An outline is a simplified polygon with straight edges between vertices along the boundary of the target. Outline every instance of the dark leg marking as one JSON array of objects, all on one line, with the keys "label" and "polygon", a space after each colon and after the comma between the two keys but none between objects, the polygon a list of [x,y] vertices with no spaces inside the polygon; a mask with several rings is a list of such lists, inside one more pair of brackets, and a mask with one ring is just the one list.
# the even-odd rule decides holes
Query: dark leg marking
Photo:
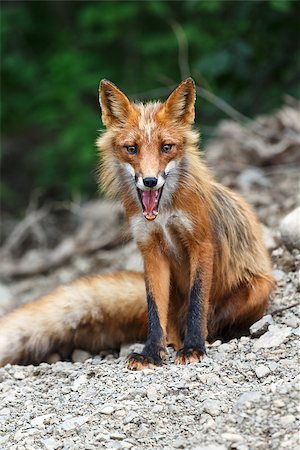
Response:
[{"label": "dark leg marking", "polygon": [[177,352],[176,358],[176,362],[180,364],[185,364],[191,362],[199,362],[206,353],[205,345],[203,321],[203,299],[201,279],[199,273],[197,273],[192,287],[190,293],[190,299],[187,317],[187,325],[183,348]]},{"label": "dark leg marking", "polygon": [[142,369],[144,367],[154,366],[161,365],[163,357],[165,353],[165,348],[163,344],[163,332],[160,323],[157,308],[152,293],[148,287],[147,288],[148,318],[148,337],[142,352],[140,354],[135,352],[130,354],[127,359],[128,363],[128,368],[134,370]]}]

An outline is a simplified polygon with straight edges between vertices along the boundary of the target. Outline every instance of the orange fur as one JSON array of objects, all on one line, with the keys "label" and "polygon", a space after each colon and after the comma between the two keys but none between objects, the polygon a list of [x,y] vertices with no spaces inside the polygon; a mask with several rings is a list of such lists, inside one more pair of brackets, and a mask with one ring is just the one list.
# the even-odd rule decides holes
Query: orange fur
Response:
[{"label": "orange fur", "polygon": [[[269,258],[263,245],[258,221],[248,205],[236,194],[215,182],[200,158],[198,147],[198,133],[193,130],[195,90],[192,80],[188,79],[180,84],[165,103],[131,104],[126,111],[126,118],[120,122],[120,116],[116,117],[113,125],[107,124],[107,130],[97,141],[102,154],[101,181],[110,194],[121,196],[137,243],[143,255],[147,282],[152,287],[164,337],[178,346],[184,335],[184,326],[189,306],[189,296],[196,274],[201,271],[202,299],[201,325],[205,337],[227,330],[234,324],[237,329],[243,324],[247,327],[254,320],[261,316],[266,306],[268,297],[274,283],[272,278]],[[153,223],[146,223],[142,216],[142,209],[136,190],[146,190],[141,181],[135,183],[131,176],[135,175],[135,181],[151,175],[158,179],[165,174],[160,210]],[[136,147],[136,154],[128,154],[125,149],[128,145]],[[166,143],[172,145],[172,150],[166,154],[161,150]],[[112,84],[111,97],[117,105],[119,90],[114,97]],[[164,202],[166,189],[172,190]],[[172,165],[172,170],[167,175],[165,171]],[[168,311],[168,321],[166,330],[166,311]],[[101,100],[102,110],[107,106]],[[128,169],[129,175],[124,172],[124,167]],[[167,286],[168,275],[171,288]],[[177,290],[177,296],[172,293]]]},{"label": "orange fur", "polygon": [[104,349],[118,349],[121,344],[145,339],[147,332],[147,319],[144,280],[142,274],[131,272],[120,272],[114,274],[110,274],[81,278],[68,285],[57,288],[52,293],[37,300],[32,303],[25,305],[0,318],[0,367],[8,363],[13,364],[19,364],[38,363],[46,359],[47,355],[54,352],[60,353],[63,358],[68,358],[74,348],[81,348],[95,354]]},{"label": "orange fur", "polygon": [[[274,285],[269,257],[263,245],[259,223],[249,206],[239,195],[215,182],[199,155],[198,146],[199,134],[193,129],[195,92],[193,80],[189,79],[180,84],[165,103],[133,103],[117,88],[106,80],[101,83],[100,94],[103,121],[108,128],[97,141],[101,154],[100,172],[102,185],[109,195],[121,197],[135,239],[144,258],[146,286],[152,309],[150,328],[157,325],[156,347],[146,343],[147,353],[130,356],[128,368],[138,369],[158,363],[166,343],[171,344],[178,350],[176,361],[182,364],[201,360],[203,352],[195,347],[186,348],[187,323],[193,328],[196,319],[203,339],[228,338],[245,332],[252,323],[261,317],[266,308],[269,295]],[[141,274],[120,273],[77,280],[69,286],[59,288],[49,295],[16,310],[0,319],[0,366],[6,363],[39,362],[49,353],[64,348],[66,354],[75,347],[95,352],[105,348],[118,347],[121,343],[147,339],[147,312],[144,279]],[[162,187],[156,216],[147,221],[143,214],[144,203],[139,196],[137,186],[143,191],[143,178],[155,176]],[[196,285],[196,301],[199,290],[199,306],[201,313],[194,321],[189,319],[192,291]],[[163,145],[172,144],[171,152],[162,152]],[[128,146],[136,146],[136,155],[127,151]],[[33,330],[30,323],[36,323]]]}]

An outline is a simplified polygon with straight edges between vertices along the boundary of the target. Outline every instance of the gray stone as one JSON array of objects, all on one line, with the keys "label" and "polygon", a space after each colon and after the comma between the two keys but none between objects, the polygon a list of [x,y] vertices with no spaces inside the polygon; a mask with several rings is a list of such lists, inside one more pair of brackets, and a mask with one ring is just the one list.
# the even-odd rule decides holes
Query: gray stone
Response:
[{"label": "gray stone", "polygon": [[87,379],[86,375],[81,375],[77,378],[76,378],[73,384],[72,389],[74,391],[78,391],[81,386],[87,383],[88,380]]},{"label": "gray stone", "polygon": [[288,414],[290,415],[286,415],[280,418],[280,421],[283,426],[286,426],[293,423],[296,419],[294,415]]},{"label": "gray stone", "polygon": [[252,337],[259,337],[268,331],[270,324],[271,326],[274,322],[273,319],[271,315],[265,315],[259,320],[253,324],[251,326],[249,330]]},{"label": "gray stone", "polygon": [[230,352],[234,350],[235,349],[235,345],[229,342],[230,343],[226,343],[222,344],[218,347],[218,351],[222,353],[223,352]]},{"label": "gray stone", "polygon": [[227,433],[222,433],[222,435],[221,435],[224,440],[231,442],[239,442],[244,440],[243,436],[240,435],[240,434],[229,432],[225,432]]},{"label": "gray stone", "polygon": [[245,405],[250,404],[253,402],[258,402],[261,398],[262,395],[261,392],[257,391],[249,391],[251,392],[246,392],[240,395],[240,396],[237,402],[238,405]]},{"label": "gray stone", "polygon": [[268,364],[268,366],[271,372],[272,372],[276,371],[278,367],[278,363],[274,361],[269,361]]},{"label": "gray stone", "polygon": [[121,443],[117,441],[108,441],[107,444],[107,448],[111,449],[115,449],[117,450],[122,448]]},{"label": "gray stone", "polygon": [[178,449],[176,448],[181,449],[185,449],[186,447],[186,439],[178,438],[176,439],[174,439],[172,443],[173,448]]},{"label": "gray stone", "polygon": [[147,388],[147,396],[150,401],[155,402],[157,399],[158,395],[156,387],[155,387],[151,385]]},{"label": "gray stone", "polygon": [[55,450],[60,447],[60,445],[59,441],[51,437],[49,438],[43,439],[42,442],[47,450]]},{"label": "gray stone", "polygon": [[248,353],[245,356],[245,360],[248,361],[252,361],[256,360],[256,354],[252,352]]},{"label": "gray stone", "polygon": [[130,411],[126,417],[124,419],[124,424],[127,424],[135,421],[137,421],[135,420],[139,418],[139,416],[136,412],[132,411]]},{"label": "gray stone", "polygon": [[129,449],[133,447],[133,444],[129,442],[125,441],[121,441],[123,442],[120,442],[121,446],[121,448]]},{"label": "gray stone", "polygon": [[111,405],[105,405],[100,409],[100,413],[106,415],[111,415],[115,410],[115,408]]},{"label": "gray stone", "polygon": [[26,377],[25,376],[24,372],[20,370],[16,370],[14,374],[14,378],[18,380],[22,380]]},{"label": "gray stone", "polygon": [[161,413],[163,410],[163,406],[161,405],[155,405],[152,409],[153,412],[156,413]]},{"label": "gray stone", "polygon": [[110,436],[109,435],[110,439],[117,440],[122,440],[126,438],[126,435],[123,433],[114,432],[114,434],[113,432]]},{"label": "gray stone", "polygon": [[220,401],[207,399],[207,400],[204,401],[203,406],[204,411],[210,415],[214,417],[219,415],[221,411],[221,406]]},{"label": "gray stone", "polygon": [[296,316],[292,315],[294,316],[288,317],[284,320],[284,323],[288,326],[292,328],[297,328],[299,325],[299,320]]},{"label": "gray stone", "polygon": [[31,422],[30,422],[33,427],[44,427],[44,422],[48,420],[52,415],[53,414],[48,414],[44,415],[38,416],[31,420]]},{"label": "gray stone", "polygon": [[75,417],[72,417],[63,421],[58,427],[66,431],[72,430],[76,428],[77,428],[85,423],[89,420],[89,417],[85,416],[79,416]]},{"label": "gray stone", "polygon": [[297,336],[300,336],[300,326],[298,327],[297,328],[293,330],[293,334]]},{"label": "gray stone", "polygon": [[288,337],[292,334],[292,328],[278,325],[270,325],[268,331],[264,334],[254,343],[253,348],[254,351],[267,348],[277,347],[284,343]]},{"label": "gray stone", "polygon": [[256,375],[259,379],[268,376],[271,372],[269,368],[269,367],[263,365],[259,365],[255,370]]},{"label": "gray stone", "polygon": [[98,442],[107,441],[110,439],[110,435],[104,430],[101,430],[101,432],[95,436],[95,441],[100,441]]},{"label": "gray stone", "polygon": [[300,206],[291,212],[281,221],[279,229],[280,231],[282,240],[287,248],[291,251],[295,248],[299,250],[300,248]]}]

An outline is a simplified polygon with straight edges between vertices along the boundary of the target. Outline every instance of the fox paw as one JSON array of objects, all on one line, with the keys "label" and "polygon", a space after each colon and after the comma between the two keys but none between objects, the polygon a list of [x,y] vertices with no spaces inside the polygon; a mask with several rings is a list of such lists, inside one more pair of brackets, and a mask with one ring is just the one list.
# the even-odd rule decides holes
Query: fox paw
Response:
[{"label": "fox paw", "polygon": [[179,365],[188,365],[186,364],[201,362],[203,358],[206,353],[205,350],[203,350],[197,347],[193,348],[183,348],[177,352],[175,360],[175,363]]},{"label": "fox paw", "polygon": [[127,361],[127,368],[130,370],[142,370],[146,368],[153,369],[154,369],[162,364],[162,359],[160,356],[152,357],[137,353],[131,353],[127,358],[126,363]]}]

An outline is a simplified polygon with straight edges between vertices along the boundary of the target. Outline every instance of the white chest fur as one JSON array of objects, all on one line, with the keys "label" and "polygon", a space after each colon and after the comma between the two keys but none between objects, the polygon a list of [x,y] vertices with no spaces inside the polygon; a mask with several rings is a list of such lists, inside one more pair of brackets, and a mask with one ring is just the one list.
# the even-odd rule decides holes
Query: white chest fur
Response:
[{"label": "white chest fur", "polygon": [[172,239],[172,235],[170,231],[170,227],[175,228],[182,232],[192,233],[193,229],[193,225],[192,222],[184,212],[180,210],[176,210],[165,213],[159,213],[157,217],[154,221],[147,221],[141,214],[133,216],[131,220],[131,227],[133,236],[136,241],[143,243],[150,238],[152,233],[159,232],[162,234],[167,245],[172,251],[176,251],[176,246]]}]

